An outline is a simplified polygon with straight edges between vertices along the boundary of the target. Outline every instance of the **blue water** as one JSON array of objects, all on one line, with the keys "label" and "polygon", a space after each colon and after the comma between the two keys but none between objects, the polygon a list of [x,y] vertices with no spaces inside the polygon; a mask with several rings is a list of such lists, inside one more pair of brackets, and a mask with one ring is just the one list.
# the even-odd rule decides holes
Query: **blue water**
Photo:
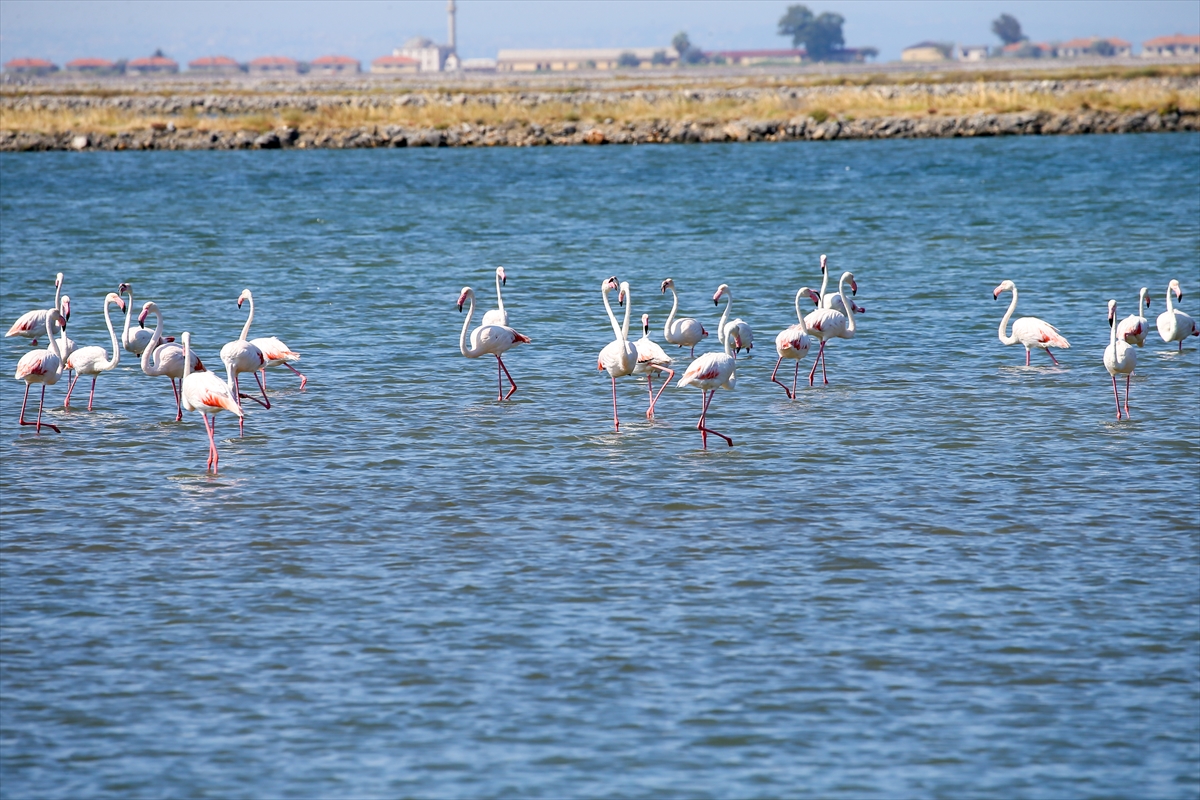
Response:
[{"label": "blue water", "polygon": [[[94,412],[79,393],[63,411],[64,382],[47,391],[48,415],[62,434],[17,427],[23,383],[0,381],[0,792],[5,797],[1118,797],[1200,796],[1200,341],[1176,351],[1151,333],[1139,354],[1129,421],[1117,422],[1103,356],[1108,298],[1131,314],[1141,285],[1152,289],[1151,326],[1171,277],[1184,283],[1183,310],[1200,317],[1200,135],[1168,135],[549,149],[0,155],[0,321],[51,303],[57,270],[73,302],[70,335],[81,344],[107,343],[101,300],[123,280],[163,308],[169,333],[188,330],[206,364],[241,330],[240,290],[255,291],[254,336],[276,335],[302,354],[308,389],[282,367],[269,373],[270,412],[249,405],[244,439],[227,414],[217,420],[220,475],[205,474],[206,437],[196,413],[177,423],[166,378],[147,379],[129,354],[98,382]],[[698,390],[669,388],[649,422],[644,383],[620,381],[621,432],[612,430],[610,385],[595,356],[612,337],[598,287],[609,274],[631,282],[634,319],[649,312],[656,341],[669,305],[657,284],[673,276],[684,312],[715,330],[714,290],[726,282],[757,340],[732,392],[717,392],[708,423],[735,440],[700,450]],[[794,321],[792,298],[800,285],[820,286],[819,254],[858,279],[858,337],[829,345],[829,377],[790,402],[770,378],[774,334]],[[491,309],[495,265],[505,266],[511,325],[532,339],[505,357],[519,388],[510,403],[495,403],[495,364],[459,355],[457,292],[471,284]],[[1058,366],[996,340],[1005,305],[990,293],[1006,277],[1022,291],[1017,314],[1046,318],[1071,341]],[[28,347],[9,338],[0,347],[8,371]]]}]

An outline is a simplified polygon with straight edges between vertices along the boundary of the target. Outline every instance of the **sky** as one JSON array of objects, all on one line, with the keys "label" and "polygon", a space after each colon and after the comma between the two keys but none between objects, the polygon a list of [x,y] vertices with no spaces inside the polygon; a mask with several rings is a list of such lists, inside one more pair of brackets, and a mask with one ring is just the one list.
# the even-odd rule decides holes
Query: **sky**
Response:
[{"label": "sky", "polygon": [[[131,58],[148,55],[158,47],[182,64],[200,56],[227,55],[243,62],[264,55],[285,55],[305,61],[326,54],[349,55],[367,63],[420,34],[440,42],[446,39],[446,0],[0,0],[0,62],[23,56],[45,57],[60,65],[76,57]],[[686,31],[693,43],[710,50],[790,47],[790,40],[777,34],[776,25],[789,4],[786,0],[458,0],[458,51],[461,57],[494,57],[500,48],[597,47],[666,47],[677,32]],[[830,0],[805,3],[816,13],[831,11],[843,15],[846,46],[876,46],[881,61],[899,59],[902,48],[925,40],[994,45],[1000,42],[990,31],[990,22],[1004,12],[1016,17],[1031,40],[1050,41],[1092,36],[1114,36],[1134,42],[1136,53],[1142,41],[1159,35],[1200,33],[1200,0]]]}]

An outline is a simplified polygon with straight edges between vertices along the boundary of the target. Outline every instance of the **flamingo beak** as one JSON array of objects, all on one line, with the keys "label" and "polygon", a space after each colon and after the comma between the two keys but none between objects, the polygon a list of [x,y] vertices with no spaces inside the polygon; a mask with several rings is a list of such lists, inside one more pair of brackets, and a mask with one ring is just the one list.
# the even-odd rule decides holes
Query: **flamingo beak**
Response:
[{"label": "flamingo beak", "polygon": [[139,315],[138,319],[139,327],[144,329],[144,322],[147,315],[147,311],[143,310]]},{"label": "flamingo beak", "polygon": [[117,304],[120,310],[123,311],[125,310],[125,304],[124,300],[118,297],[117,302]]},{"label": "flamingo beak", "polygon": [[852,290],[852,295],[856,295],[857,291],[857,286],[856,281],[852,280],[851,284]]}]

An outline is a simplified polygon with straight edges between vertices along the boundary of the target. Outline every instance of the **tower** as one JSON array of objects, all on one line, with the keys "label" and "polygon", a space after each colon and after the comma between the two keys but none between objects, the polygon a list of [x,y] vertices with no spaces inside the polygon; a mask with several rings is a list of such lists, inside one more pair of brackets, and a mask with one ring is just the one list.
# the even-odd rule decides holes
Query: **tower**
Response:
[{"label": "tower", "polygon": [[447,44],[451,52],[456,51],[456,18],[455,20],[456,11],[455,0],[448,0],[447,8],[448,16],[448,40]]}]

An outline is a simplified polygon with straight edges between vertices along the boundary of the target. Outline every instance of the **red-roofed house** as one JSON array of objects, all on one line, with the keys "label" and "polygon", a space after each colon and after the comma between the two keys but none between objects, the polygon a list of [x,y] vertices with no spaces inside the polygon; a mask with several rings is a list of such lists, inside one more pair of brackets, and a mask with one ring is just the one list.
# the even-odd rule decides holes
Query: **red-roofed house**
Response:
[{"label": "red-roofed house", "polygon": [[4,64],[4,72],[12,74],[39,75],[48,74],[57,70],[57,66],[51,62],[44,59],[34,58],[15,58]]},{"label": "red-roofed house", "polygon": [[1058,49],[1053,45],[1046,43],[1033,43],[1025,41],[1004,45],[1001,49],[1002,55],[1006,57],[1033,58],[1053,58],[1059,55]]},{"label": "red-roofed house", "polygon": [[243,71],[242,65],[235,60],[226,56],[211,56],[196,59],[188,63],[189,72],[194,72],[206,74],[237,74]]},{"label": "red-roofed house", "polygon": [[1090,55],[1115,56],[1131,56],[1132,46],[1130,42],[1114,37],[1105,38],[1091,37],[1092,38],[1075,39],[1058,45],[1058,56],[1065,58],[1075,58]]},{"label": "red-roofed house", "polygon": [[161,50],[157,50],[151,57],[134,59],[126,63],[126,74],[134,75],[175,74],[179,72],[178,62],[164,56]]},{"label": "red-roofed house", "polygon": [[1156,37],[1143,43],[1142,57],[1165,57],[1191,55],[1189,56],[1200,56],[1200,35],[1194,36],[1177,34],[1170,36]]},{"label": "red-roofed house", "polygon": [[420,71],[420,63],[418,59],[402,56],[388,55],[373,60],[371,64],[371,72],[385,74],[403,74],[416,73]]},{"label": "red-roofed house", "polygon": [[346,56],[334,55],[325,55],[310,61],[310,73],[316,75],[329,75],[361,72],[361,65],[359,61]]},{"label": "red-roofed house", "polygon": [[79,58],[66,63],[64,68],[67,72],[91,74],[116,74],[121,72],[121,65],[103,58]]},{"label": "red-roofed house", "polygon": [[290,58],[278,56],[256,58],[247,65],[248,72],[255,74],[300,74],[300,62]]}]

